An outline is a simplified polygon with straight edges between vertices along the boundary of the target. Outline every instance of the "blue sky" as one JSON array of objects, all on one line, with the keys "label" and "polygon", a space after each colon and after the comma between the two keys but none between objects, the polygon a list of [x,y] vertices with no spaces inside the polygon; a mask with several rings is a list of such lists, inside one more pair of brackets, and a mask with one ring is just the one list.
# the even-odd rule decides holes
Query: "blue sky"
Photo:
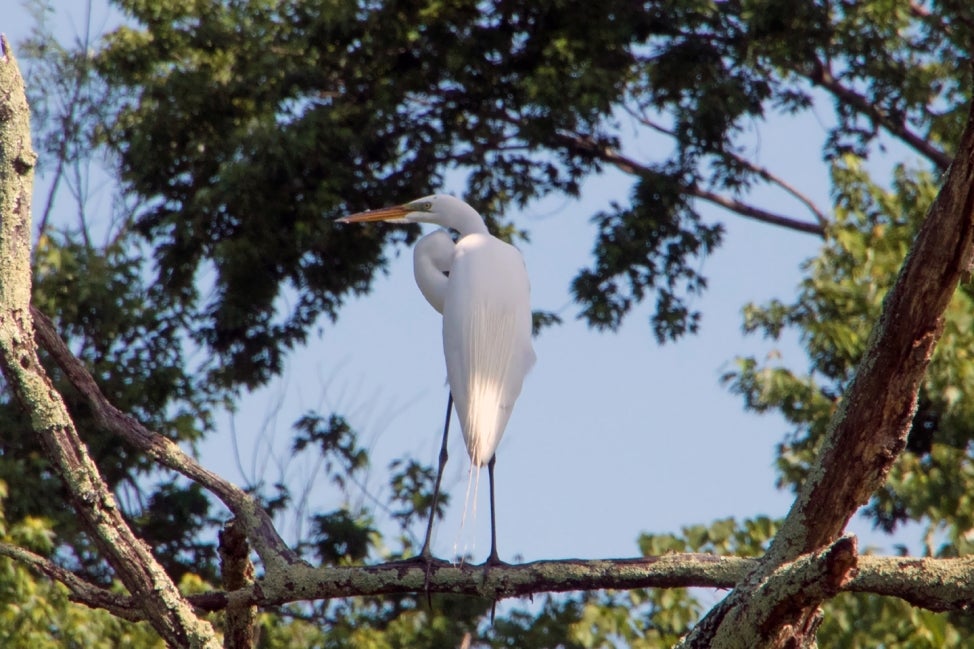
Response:
[{"label": "blue sky", "polygon": [[[782,230],[710,209],[704,213],[727,224],[724,245],[702,265],[710,287],[693,305],[704,313],[700,334],[658,347],[648,324],[649,306],[640,307],[617,333],[596,334],[579,321],[567,287],[578,269],[590,264],[595,229],[589,217],[612,201],[626,202],[629,179],[615,172],[588,181],[578,202],[554,196],[512,216],[517,225],[530,231],[531,243],[521,245],[531,278],[533,308],[559,312],[566,324],[546,330],[535,342],[538,361],[528,378],[497,455],[498,544],[503,559],[634,556],[640,532],[666,532],[728,516],[785,515],[792,497],[774,488],[774,446],[788,429],[781,418],[744,413],[741,401],[718,383],[738,355],[781,353],[784,362],[802,369],[805,357],[793,338],[776,345],[741,334],[741,309],[746,303],[791,298],[800,280],[800,263],[815,253],[820,242],[813,236]],[[287,463],[291,423],[305,411],[341,412],[360,433],[373,456],[368,491],[383,500],[385,468],[391,460],[408,453],[435,464],[446,396],[439,317],[424,300],[412,280],[411,251],[400,249],[371,294],[348,304],[336,326],[321,323],[321,334],[292,356],[282,380],[244,398],[236,414],[220,418],[221,430],[200,447],[203,464],[242,484],[260,478],[272,484],[283,476],[296,487],[318,474],[313,459]],[[818,113],[756,125],[748,140],[756,162],[773,169],[823,206],[828,207],[828,176],[819,151],[831,110],[824,103]],[[461,525],[461,511],[469,464],[455,425],[444,484],[454,498],[450,514],[436,529],[434,553],[444,557],[463,550],[480,562],[489,550],[486,474],[474,515]],[[84,2],[53,1],[59,33],[70,39],[85,28]],[[0,28],[16,46],[31,25],[27,11],[19,4],[0,19]],[[315,507],[335,508],[343,497],[321,479],[309,487],[308,500]],[[751,199],[764,207],[805,217],[795,203],[760,190]],[[625,151],[639,160],[652,150],[652,141],[633,129]],[[867,523],[855,521],[852,528],[870,543],[891,546],[893,540],[871,534]],[[95,34],[113,21],[100,2],[91,15]],[[110,198],[110,187],[92,186],[96,200]],[[374,509],[371,499],[352,491],[352,501]],[[296,531],[293,515],[282,522],[285,535]],[[38,184],[38,200],[47,190],[42,177]],[[459,193],[461,186],[446,186],[444,191]]]}]

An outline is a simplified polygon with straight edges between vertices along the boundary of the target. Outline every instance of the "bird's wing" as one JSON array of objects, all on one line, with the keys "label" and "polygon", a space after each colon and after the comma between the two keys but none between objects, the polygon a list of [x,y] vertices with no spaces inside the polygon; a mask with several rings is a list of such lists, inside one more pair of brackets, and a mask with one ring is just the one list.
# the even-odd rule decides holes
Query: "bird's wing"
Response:
[{"label": "bird's wing", "polygon": [[494,454],[522,387],[523,379],[536,359],[531,344],[531,316],[529,283],[522,256],[514,247],[488,235],[474,234],[462,238],[457,244],[444,304],[443,339],[449,381],[468,451],[475,466],[486,464]]}]

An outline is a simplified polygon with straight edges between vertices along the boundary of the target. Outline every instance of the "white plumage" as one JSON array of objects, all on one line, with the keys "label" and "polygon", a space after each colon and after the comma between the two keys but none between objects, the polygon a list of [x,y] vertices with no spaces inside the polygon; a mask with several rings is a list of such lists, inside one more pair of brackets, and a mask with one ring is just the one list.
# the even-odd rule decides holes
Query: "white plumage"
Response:
[{"label": "white plumage", "polygon": [[494,455],[522,387],[523,379],[535,360],[530,338],[531,326],[528,280],[522,257],[514,247],[486,234],[470,234],[461,238],[456,245],[444,307],[443,341],[449,382],[469,455],[475,466],[484,466]]},{"label": "white plumage", "polygon": [[[433,223],[456,231],[460,235],[456,244],[446,231],[439,230],[420,239],[414,250],[414,272],[417,283],[425,298],[443,317],[443,342],[448,381],[468,452],[474,466],[488,466],[491,492],[492,546],[489,562],[498,563],[493,506],[493,460],[527,373],[536,361],[531,341],[532,323],[529,282],[523,258],[516,248],[490,235],[482,218],[473,208],[461,200],[447,195],[432,195],[403,205],[379,209],[342,218],[342,222],[388,221]],[[446,429],[435,491],[438,491],[446,456]],[[432,517],[422,555],[428,559]]]}]

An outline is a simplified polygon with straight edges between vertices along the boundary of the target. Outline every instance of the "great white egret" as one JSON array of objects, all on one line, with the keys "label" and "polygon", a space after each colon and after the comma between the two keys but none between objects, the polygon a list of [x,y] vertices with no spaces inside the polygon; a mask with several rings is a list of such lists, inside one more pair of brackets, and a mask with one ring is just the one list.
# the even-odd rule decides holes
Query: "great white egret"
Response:
[{"label": "great white egret", "polygon": [[[475,467],[488,466],[491,515],[491,550],[486,565],[501,563],[497,552],[494,504],[494,468],[496,451],[527,373],[536,360],[531,341],[532,323],[529,282],[522,254],[514,247],[490,235],[483,219],[470,205],[450,195],[436,194],[404,204],[360,213],[338,219],[345,223],[381,221],[433,223],[460,233],[457,242],[443,229],[419,239],[414,249],[414,275],[422,294],[443,317],[443,345],[451,396],[457,412],[467,450]],[[431,516],[422,553],[428,561],[431,557],[429,546],[436,499],[446,457],[446,441],[450,412],[449,403]]]}]

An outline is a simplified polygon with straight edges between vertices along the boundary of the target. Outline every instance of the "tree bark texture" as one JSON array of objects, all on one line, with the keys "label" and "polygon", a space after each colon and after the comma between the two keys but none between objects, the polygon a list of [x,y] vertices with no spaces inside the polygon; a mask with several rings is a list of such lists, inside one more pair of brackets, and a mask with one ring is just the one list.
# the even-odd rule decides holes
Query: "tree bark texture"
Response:
[{"label": "tree bark texture", "polygon": [[31,147],[29,112],[23,81],[7,41],[4,37],[0,41],[0,365],[7,382],[30,417],[31,425],[47,452],[54,467],[68,488],[72,506],[86,526],[88,532],[129,592],[142,603],[147,619],[170,646],[218,648],[219,644],[212,626],[198,617],[143,542],[136,537],[123,518],[113,495],[106,486],[78,434],[63,401],[39,362],[30,311],[31,283],[30,251],[31,229],[30,201],[36,156]]},{"label": "tree bark texture", "polygon": [[920,385],[943,329],[945,311],[961,279],[969,275],[974,257],[974,111],[970,114],[954,160],[885,302],[882,315],[871,333],[863,359],[832,420],[821,451],[769,551],[751,575],[705,617],[685,641],[685,647],[812,647],[816,610],[825,597],[795,602],[794,606],[777,605],[777,616],[762,626],[747,623],[756,614],[753,608],[772,605],[754,598],[776,568],[836,541],[855,513],[885,481],[890,468],[905,447],[915,411]]},{"label": "tree bark texture", "polygon": [[[225,524],[219,535],[219,550],[223,588],[230,591],[252,586],[254,582],[254,566],[250,559],[250,548],[242,527],[233,519]],[[259,636],[258,611],[256,604],[229,607],[225,610],[224,649],[251,649],[257,646]]]}]

